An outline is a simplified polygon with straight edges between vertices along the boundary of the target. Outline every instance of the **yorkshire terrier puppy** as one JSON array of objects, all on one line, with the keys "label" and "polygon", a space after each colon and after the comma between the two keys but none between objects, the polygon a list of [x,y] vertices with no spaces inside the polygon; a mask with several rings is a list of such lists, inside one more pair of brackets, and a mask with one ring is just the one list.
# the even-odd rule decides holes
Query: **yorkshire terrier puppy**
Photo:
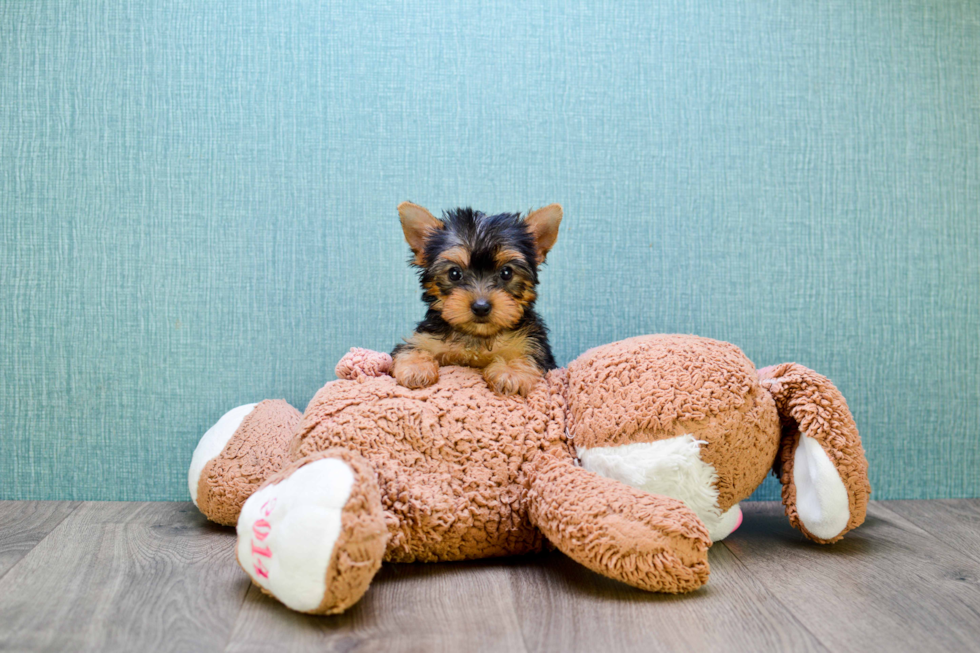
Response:
[{"label": "yorkshire terrier puppy", "polygon": [[392,374],[399,384],[411,388],[425,387],[437,382],[440,365],[460,365],[480,368],[489,386],[501,394],[527,394],[544,373],[556,367],[547,337],[547,327],[534,310],[539,267],[556,241],[563,208],[556,203],[531,212],[524,218],[514,212],[491,215],[465,208],[448,211],[440,221],[423,207],[405,201],[398,208],[402,229],[413,254],[410,264],[418,269],[427,313],[410,338],[394,348]]}]

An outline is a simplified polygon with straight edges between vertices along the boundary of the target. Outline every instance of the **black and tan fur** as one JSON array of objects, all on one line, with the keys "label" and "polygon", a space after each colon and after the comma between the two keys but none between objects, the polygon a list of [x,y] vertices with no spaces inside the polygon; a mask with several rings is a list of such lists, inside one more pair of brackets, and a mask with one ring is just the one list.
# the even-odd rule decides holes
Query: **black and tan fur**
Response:
[{"label": "black and tan fur", "polygon": [[526,395],[545,372],[556,367],[547,337],[547,327],[534,310],[539,267],[556,240],[563,211],[557,203],[531,212],[525,218],[513,213],[489,215],[467,208],[448,211],[440,221],[423,207],[405,201],[398,208],[404,235],[413,252],[411,264],[418,269],[427,313],[410,338],[394,348],[392,374],[401,385],[416,389],[436,382],[440,365],[463,365],[482,369],[487,383],[499,393]]}]

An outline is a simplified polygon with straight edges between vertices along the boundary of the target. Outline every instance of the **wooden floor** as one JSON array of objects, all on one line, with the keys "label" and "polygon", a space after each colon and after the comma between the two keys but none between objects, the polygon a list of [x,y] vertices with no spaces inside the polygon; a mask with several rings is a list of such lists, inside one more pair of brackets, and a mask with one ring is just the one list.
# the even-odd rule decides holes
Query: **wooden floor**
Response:
[{"label": "wooden floor", "polygon": [[745,504],[745,523],[728,540],[710,549],[711,580],[703,590],[682,597],[648,594],[591,573],[558,553],[457,564],[385,565],[363,600],[343,616],[311,617],[294,613],[258,592],[233,560],[234,531],[208,524],[190,503],[145,503],[0,502],[0,651],[411,651],[711,651],[980,651],[980,500],[874,503],[865,525],[832,547],[809,544],[789,527],[778,504]]}]

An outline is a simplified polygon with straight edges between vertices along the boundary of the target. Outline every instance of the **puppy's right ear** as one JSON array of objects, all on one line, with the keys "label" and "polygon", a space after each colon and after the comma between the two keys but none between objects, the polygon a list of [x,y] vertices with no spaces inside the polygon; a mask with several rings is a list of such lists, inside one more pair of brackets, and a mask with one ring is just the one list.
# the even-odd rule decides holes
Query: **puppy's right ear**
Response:
[{"label": "puppy's right ear", "polygon": [[405,238],[415,255],[413,265],[424,266],[424,256],[425,242],[428,236],[435,230],[442,228],[443,223],[436,218],[424,207],[405,201],[398,206],[398,211]]}]

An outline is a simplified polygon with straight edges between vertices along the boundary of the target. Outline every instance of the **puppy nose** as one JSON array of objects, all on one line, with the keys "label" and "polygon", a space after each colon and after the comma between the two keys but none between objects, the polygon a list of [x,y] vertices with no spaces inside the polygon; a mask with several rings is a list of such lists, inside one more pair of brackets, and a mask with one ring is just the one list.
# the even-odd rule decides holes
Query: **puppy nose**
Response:
[{"label": "puppy nose", "polygon": [[471,312],[478,317],[485,317],[490,314],[492,307],[489,301],[485,299],[478,299],[471,304]]}]

